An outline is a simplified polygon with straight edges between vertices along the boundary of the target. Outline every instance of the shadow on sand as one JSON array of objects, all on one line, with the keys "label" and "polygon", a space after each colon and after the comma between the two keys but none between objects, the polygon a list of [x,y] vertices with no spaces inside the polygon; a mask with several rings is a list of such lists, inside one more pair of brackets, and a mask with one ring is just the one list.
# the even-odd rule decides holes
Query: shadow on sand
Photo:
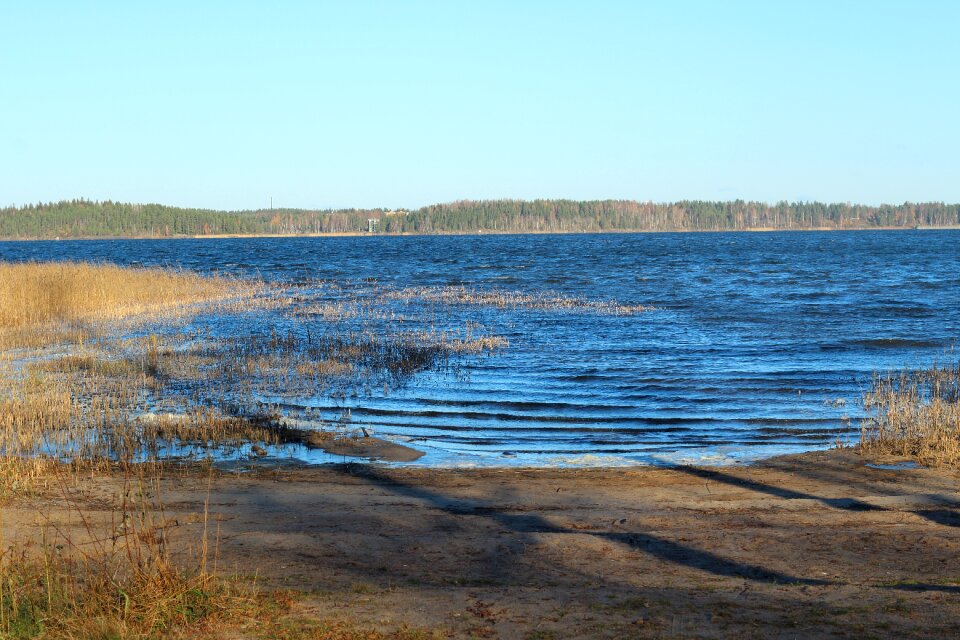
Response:
[{"label": "shadow on sand", "polygon": [[524,534],[539,533],[589,535],[649,554],[661,560],[711,573],[717,576],[742,578],[755,581],[802,585],[828,585],[830,581],[800,577],[768,569],[761,566],[730,560],[710,552],[686,546],[648,533],[636,532],[611,532],[575,530],[558,526],[539,515],[505,513],[477,500],[452,499],[438,492],[403,482],[384,473],[372,465],[343,467],[344,472],[392,493],[425,502],[431,506],[452,515],[469,515],[491,519],[511,531]]}]

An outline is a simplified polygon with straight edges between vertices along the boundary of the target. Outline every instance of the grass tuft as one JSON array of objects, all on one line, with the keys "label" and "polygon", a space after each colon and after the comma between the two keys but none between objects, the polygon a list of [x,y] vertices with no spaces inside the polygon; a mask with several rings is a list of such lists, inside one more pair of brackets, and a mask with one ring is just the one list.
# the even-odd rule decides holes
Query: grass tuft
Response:
[{"label": "grass tuft", "polygon": [[935,365],[927,369],[902,371],[874,377],[871,389],[864,395],[864,405],[870,415],[862,422],[859,450],[865,453],[912,457],[924,464],[935,466],[960,464],[960,363],[946,366]]}]

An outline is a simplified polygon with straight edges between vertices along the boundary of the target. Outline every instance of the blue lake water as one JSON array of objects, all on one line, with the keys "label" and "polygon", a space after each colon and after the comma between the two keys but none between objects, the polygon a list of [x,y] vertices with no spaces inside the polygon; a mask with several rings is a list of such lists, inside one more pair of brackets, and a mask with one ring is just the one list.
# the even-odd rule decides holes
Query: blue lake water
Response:
[{"label": "blue lake water", "polygon": [[425,372],[389,394],[374,390],[348,398],[302,397],[302,406],[332,413],[349,406],[354,422],[427,451],[417,465],[618,464],[689,462],[727,463],[832,445],[838,439],[854,442],[862,409],[857,403],[874,372],[944,360],[960,332],[960,231],[921,231],[305,238],[0,242],[0,260],[94,260],[129,265],[156,265],[258,277],[277,283],[323,280],[350,285],[372,281],[395,287],[464,285],[474,289],[534,293],[548,291],[571,297],[655,306],[654,312],[622,316],[570,311],[468,307],[437,317],[439,323],[476,322],[511,341],[509,348],[491,357],[469,360],[459,377]]}]

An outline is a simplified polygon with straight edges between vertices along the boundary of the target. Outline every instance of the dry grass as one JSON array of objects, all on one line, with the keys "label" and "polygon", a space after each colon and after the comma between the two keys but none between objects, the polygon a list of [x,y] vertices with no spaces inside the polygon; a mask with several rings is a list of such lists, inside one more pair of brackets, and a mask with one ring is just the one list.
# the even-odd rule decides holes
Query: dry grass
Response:
[{"label": "dry grass", "polygon": [[95,508],[86,507],[70,468],[55,464],[46,475],[48,487],[39,501],[58,510],[56,514],[39,513],[39,535],[22,537],[8,544],[2,537],[4,523],[0,521],[0,638],[60,640],[142,638],[312,638],[330,640],[388,639],[409,640],[447,637],[447,633],[403,628],[392,632],[370,631],[346,621],[316,619],[296,613],[297,592],[265,590],[259,587],[255,578],[220,575],[217,536],[210,536],[208,524],[214,520],[206,508],[190,518],[203,523],[201,531],[182,526],[180,518],[167,517],[161,497],[163,466],[153,465],[127,465],[113,505],[105,510],[102,499]]},{"label": "dry grass", "polygon": [[130,318],[182,313],[195,304],[243,298],[258,290],[258,285],[220,277],[206,277],[187,272],[150,268],[132,268],[103,264],[65,262],[61,263],[30,263],[18,264],[0,263],[0,347],[39,346],[63,341],[81,342],[87,334],[84,329],[93,324]]},{"label": "dry grass", "polygon": [[[107,523],[84,510],[70,495],[62,468],[53,468],[49,474],[73,517],[81,521],[80,533],[68,533],[49,521],[42,526],[42,540],[18,540],[0,552],[0,638],[124,638],[193,637],[196,631],[223,622],[235,624],[249,615],[258,601],[251,585],[242,586],[220,579],[209,566],[206,526],[193,547],[192,560],[175,563],[170,556],[171,533],[178,525],[166,519],[159,498],[159,467],[138,467],[138,475],[128,476],[120,501],[109,514]],[[154,472],[145,476],[145,468]]]},{"label": "dry grass", "polygon": [[871,388],[864,398],[864,404],[870,415],[862,424],[859,449],[865,453],[907,456],[929,465],[960,465],[960,363],[949,366],[936,365],[924,370],[911,370],[875,377]]}]

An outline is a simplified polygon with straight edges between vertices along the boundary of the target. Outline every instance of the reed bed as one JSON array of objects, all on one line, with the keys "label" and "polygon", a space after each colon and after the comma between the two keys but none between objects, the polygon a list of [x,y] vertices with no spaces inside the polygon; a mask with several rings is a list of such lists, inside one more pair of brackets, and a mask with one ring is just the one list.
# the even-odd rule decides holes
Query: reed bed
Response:
[{"label": "reed bed", "polygon": [[323,394],[341,396],[401,385],[411,376],[427,369],[456,368],[459,354],[475,355],[505,346],[499,337],[449,338],[441,334],[363,335],[337,333],[321,337],[255,336],[205,342],[185,347],[177,342],[183,336],[161,339],[154,334],[124,342],[124,358],[110,358],[93,349],[30,363],[0,363],[0,493],[27,486],[31,477],[43,477],[50,463],[67,463],[78,469],[106,469],[116,463],[129,464],[185,455],[183,445],[190,444],[194,453],[225,454],[251,443],[278,444],[303,441],[277,427],[279,414],[274,406],[260,402],[259,397],[295,397]]},{"label": "reed bed", "polygon": [[35,373],[52,365],[45,363],[37,367],[27,367],[15,372],[0,371],[0,497],[27,492],[36,484],[49,478],[51,469],[69,469],[72,473],[110,471],[120,466],[197,458],[204,460],[212,454],[224,455],[252,444],[272,445],[303,442],[305,435],[284,427],[270,407],[243,408],[251,415],[224,414],[220,408],[199,406],[186,400],[169,411],[157,412],[153,394],[157,383],[146,377],[115,376],[116,367],[109,367],[110,374],[94,373],[100,368],[95,365],[77,372],[55,375]]},{"label": "reed bed", "polygon": [[507,339],[497,336],[465,334],[460,337],[437,331],[409,331],[382,333],[341,328],[323,333],[291,332],[281,335],[274,332],[196,341],[186,346],[177,346],[177,342],[128,346],[128,351],[145,364],[144,370],[157,394],[168,396],[179,394],[200,405],[244,405],[243,399],[266,395],[286,397],[356,394],[365,389],[400,387],[414,375],[427,370],[442,370],[456,374],[463,357],[485,355],[507,347]]},{"label": "reed bed", "polygon": [[874,377],[871,387],[864,397],[864,404],[869,416],[862,423],[859,449],[866,453],[913,457],[925,465],[960,465],[960,363],[944,366],[937,364],[927,369],[902,371]]},{"label": "reed bed", "polygon": [[[127,269],[110,265],[64,264],[1,265],[5,290],[12,293],[0,310],[0,334],[20,348],[15,358],[9,348],[0,360],[0,492],[26,487],[32,477],[42,477],[50,464],[69,464],[78,469],[96,469],[185,455],[184,451],[205,455],[234,452],[248,444],[304,443],[304,436],[279,429],[277,406],[260,398],[346,397],[399,387],[413,376],[429,370],[457,373],[462,359],[491,353],[508,346],[504,338],[484,334],[476,325],[454,333],[432,329],[430,320],[413,324],[422,328],[400,329],[392,311],[380,303],[378,295],[329,284],[319,295],[341,295],[343,300],[320,307],[324,314],[288,315],[286,309],[310,308],[319,296],[315,286],[276,288],[263,296],[263,285],[154,269]],[[34,337],[34,350],[10,338],[12,330]],[[342,424],[320,420],[313,424],[340,434]],[[177,329],[199,314],[207,314],[188,328]],[[78,339],[61,342],[66,332],[78,332]]]},{"label": "reed bed", "polygon": [[260,284],[219,277],[208,277],[188,272],[153,268],[132,268],[113,265],[76,262],[0,264],[0,347],[42,346],[58,342],[82,342],[90,326],[128,318],[155,318],[162,313],[167,316],[186,313],[195,305],[217,301],[237,301],[250,297],[260,289]]}]

